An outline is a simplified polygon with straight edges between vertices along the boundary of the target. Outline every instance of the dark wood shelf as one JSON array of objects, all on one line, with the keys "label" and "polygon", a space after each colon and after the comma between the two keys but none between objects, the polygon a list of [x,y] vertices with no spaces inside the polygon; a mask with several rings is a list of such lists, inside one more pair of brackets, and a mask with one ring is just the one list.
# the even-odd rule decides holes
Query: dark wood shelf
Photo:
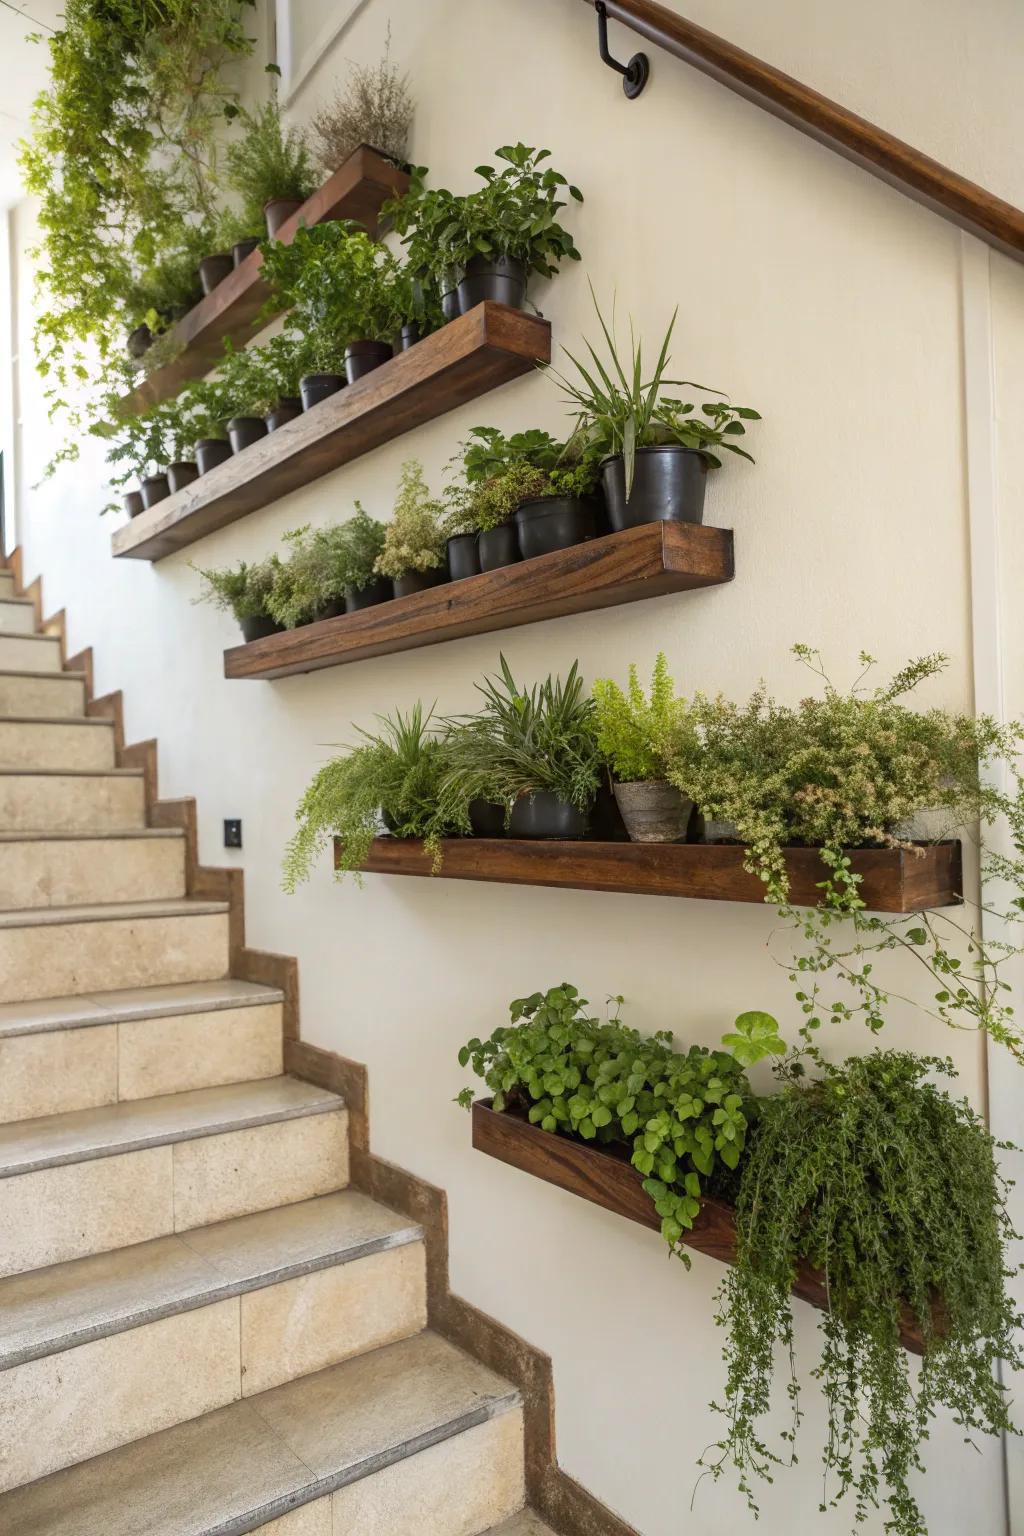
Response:
[{"label": "dark wood shelf", "polygon": [[158,560],[318,479],[341,465],[535,368],[538,361],[550,361],[550,327],[547,322],[523,311],[487,302],[448,324],[363,377],[137,517],[112,536],[114,556]]},{"label": "dark wood shelf", "polygon": [[734,574],[731,531],[691,524],[658,523],[634,528],[490,572],[228,649],[223,655],[226,678],[277,678],[552,618],[728,582]]},{"label": "dark wood shelf", "polygon": [[[644,1192],[642,1175],[629,1164],[627,1150],[589,1143],[545,1131],[512,1112],[494,1112],[490,1101],[477,1101],[472,1108],[472,1141],[475,1149],[647,1228],[660,1232],[660,1221],[650,1197]],[[736,1226],[734,1210],[722,1201],[706,1197],[692,1230],[684,1235],[685,1246],[729,1265],[736,1262]],[[792,1293],[820,1309],[827,1309],[824,1275],[801,1264]],[[913,1353],[923,1354],[923,1339],[916,1321],[908,1315],[901,1335],[904,1346]]]},{"label": "dark wood shelf", "polygon": [[[764,902],[764,885],[743,868],[744,849],[735,845],[493,839],[463,838],[444,840],[440,878],[738,902]],[[962,899],[961,848],[959,842],[943,842],[914,851],[882,849],[852,851],[852,869],[864,878],[859,891],[869,911],[902,913],[958,904]],[[365,868],[368,872],[431,878],[431,862],[420,841],[383,837],[375,841]],[[815,906],[825,869],[815,848],[793,848],[785,851],[793,904]]]},{"label": "dark wood shelf", "polygon": [[[273,292],[261,277],[262,255],[256,250],[181,319],[172,332],[172,344],[179,349],[170,362],[140,380],[135,389],[119,403],[124,411],[134,415],[175,395],[186,381],[204,375],[222,358],[225,339],[229,337],[239,348],[261,328],[258,319]],[[409,178],[390,161],[369,146],[361,146],[282,227],[277,238],[285,244],[290,244],[299,228],[333,220],[353,219],[374,232],[382,203],[405,190]]]}]

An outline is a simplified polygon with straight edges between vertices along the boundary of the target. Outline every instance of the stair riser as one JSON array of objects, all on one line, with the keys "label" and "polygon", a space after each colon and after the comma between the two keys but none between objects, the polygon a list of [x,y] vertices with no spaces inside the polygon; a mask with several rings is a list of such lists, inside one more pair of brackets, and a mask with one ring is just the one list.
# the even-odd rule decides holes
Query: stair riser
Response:
[{"label": "stair riser", "polygon": [[15,597],[15,590],[13,573],[9,571],[0,571],[0,597]]},{"label": "stair riser", "polygon": [[60,640],[47,638],[43,639],[14,634],[6,634],[0,631],[0,670],[24,671],[38,673],[55,673],[61,670]]},{"label": "stair riser", "polygon": [[0,974],[4,979],[4,997],[7,1002],[29,1001],[57,995],[71,996],[124,988],[218,979],[228,975],[228,915],[213,914],[41,924],[0,930]]},{"label": "stair riser", "polygon": [[345,1188],[348,1182],[347,1112],[340,1110],[43,1170],[0,1180],[0,1275],[7,1275],[123,1247],[174,1232],[292,1203]]},{"label": "stair riser", "polygon": [[230,1403],[243,1396],[418,1333],[426,1323],[425,1259],[423,1245],[417,1242],[184,1312],[0,1372],[0,1492]]},{"label": "stair riser", "polygon": [[18,773],[0,778],[0,826],[4,831],[61,832],[112,832],[142,828],[145,823],[144,780],[136,776],[60,777]]},{"label": "stair riser", "polygon": [[35,629],[35,616],[34,609],[30,604],[12,600],[13,595],[0,585],[0,636],[23,635],[32,635]]},{"label": "stair riser", "polygon": [[275,1077],[283,1071],[281,1005],[267,1005],[38,1033],[0,1040],[0,1123],[235,1082]]},{"label": "stair riser", "polygon": [[0,842],[0,910],[31,909],[177,898],[185,895],[185,846],[182,838],[143,838],[118,841],[112,838],[102,840],[33,840],[22,842]]},{"label": "stair riser", "polygon": [[58,676],[20,677],[0,675],[0,717],[55,719],[81,717],[85,712],[85,693],[83,681],[79,678]]},{"label": "stair riser", "polygon": [[0,720],[0,769],[79,770],[103,770],[115,767],[114,736],[112,726],[105,724],[98,725],[7,722]]}]

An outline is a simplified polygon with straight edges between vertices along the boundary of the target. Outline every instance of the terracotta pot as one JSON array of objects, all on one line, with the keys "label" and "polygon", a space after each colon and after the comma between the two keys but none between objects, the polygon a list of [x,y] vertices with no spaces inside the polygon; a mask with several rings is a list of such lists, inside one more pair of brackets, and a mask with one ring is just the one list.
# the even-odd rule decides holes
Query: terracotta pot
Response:
[{"label": "terracotta pot", "polygon": [[274,239],[284,223],[303,206],[301,199],[275,198],[266,203],[263,210],[269,236]]},{"label": "terracotta pot", "polygon": [[632,841],[648,843],[670,843],[684,841],[693,808],[693,801],[683,798],[678,788],[664,781],[627,782],[614,785],[615,798]]}]

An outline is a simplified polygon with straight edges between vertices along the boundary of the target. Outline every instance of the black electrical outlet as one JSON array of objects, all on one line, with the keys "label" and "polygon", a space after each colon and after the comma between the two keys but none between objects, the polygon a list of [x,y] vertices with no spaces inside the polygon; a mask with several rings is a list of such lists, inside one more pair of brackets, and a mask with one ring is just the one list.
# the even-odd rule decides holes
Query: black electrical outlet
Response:
[{"label": "black electrical outlet", "polygon": [[242,849],[242,824],[241,819],[224,819],[224,847],[230,849]]}]

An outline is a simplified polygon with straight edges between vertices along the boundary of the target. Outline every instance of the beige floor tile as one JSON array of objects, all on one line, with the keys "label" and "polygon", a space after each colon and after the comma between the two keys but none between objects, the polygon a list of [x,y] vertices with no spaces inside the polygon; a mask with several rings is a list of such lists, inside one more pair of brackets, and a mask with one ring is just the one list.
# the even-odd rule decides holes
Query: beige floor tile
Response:
[{"label": "beige floor tile", "polygon": [[180,1231],[332,1192],[348,1183],[347,1113],[338,1111],[175,1144],[172,1149],[174,1160],[174,1229]]},{"label": "beige floor tile", "polygon": [[144,781],[140,776],[110,774],[93,776],[35,775],[28,773],[0,774],[0,829],[5,831],[76,832],[103,832],[143,827],[145,818]]},{"label": "beige floor tile", "polygon": [[242,1296],[242,1343],[243,1393],[249,1396],[386,1344],[409,1337],[426,1326],[425,1249],[423,1243],[409,1244]]},{"label": "beige floor tile", "polygon": [[124,1100],[185,1091],[200,1087],[275,1076],[282,1072],[283,1041],[281,1004],[269,1004],[250,1008],[228,1009],[119,1024],[119,1095]]},{"label": "beige floor tile", "polygon": [[58,838],[0,842],[0,909],[33,909],[52,906],[72,906],[180,897],[185,895],[185,844],[181,838],[112,838],[64,839]]},{"label": "beige floor tile", "polygon": [[60,671],[60,654],[59,643],[55,638],[42,640],[32,637],[7,634],[0,632],[0,670],[52,673]]},{"label": "beige floor tile", "polygon": [[0,719],[0,768],[14,768],[100,770],[115,767],[113,727],[107,724],[68,724],[9,722]]},{"label": "beige floor tile", "polygon": [[284,1516],[258,1527],[258,1536],[333,1536],[331,1500],[329,1496],[314,1501]]},{"label": "beige floor tile", "polygon": [[238,1300],[234,1298],[14,1367],[0,1375],[0,1491],[12,1488],[225,1405],[239,1396]]},{"label": "beige floor tile", "polygon": [[117,1049],[116,1026],[110,1025],[0,1039],[0,1123],[59,1113],[111,1103],[117,1098]]},{"label": "beige floor tile", "polygon": [[228,968],[228,915],[216,914],[144,918],[0,928],[0,974],[4,979],[5,1002],[34,1000],[48,996],[88,993],[118,985],[133,986],[224,977]]},{"label": "beige floor tile", "polygon": [[35,629],[35,612],[33,604],[20,600],[13,600],[13,595],[0,584],[0,634],[6,635],[15,634],[33,634]]},{"label": "beige floor tile", "polygon": [[26,677],[11,675],[0,675],[0,716],[51,719],[84,715],[85,706],[84,683],[81,678],[57,674],[52,676]]}]

